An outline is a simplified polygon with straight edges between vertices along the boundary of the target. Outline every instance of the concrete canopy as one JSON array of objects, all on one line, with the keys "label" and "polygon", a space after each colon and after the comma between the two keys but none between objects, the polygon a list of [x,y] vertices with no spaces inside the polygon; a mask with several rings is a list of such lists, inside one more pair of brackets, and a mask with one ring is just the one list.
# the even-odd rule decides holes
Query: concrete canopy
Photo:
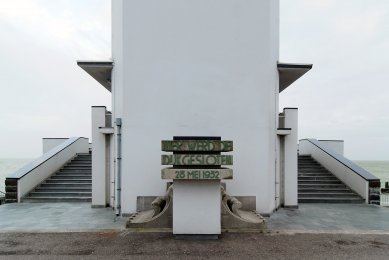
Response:
[{"label": "concrete canopy", "polygon": [[109,91],[111,92],[111,74],[113,66],[113,62],[111,61],[77,61],[77,65],[80,67],[102,85]]},{"label": "concrete canopy", "polygon": [[284,90],[301,77],[312,68],[313,64],[304,64],[282,63],[278,63],[277,68],[278,66],[279,76],[279,91],[280,93]]},{"label": "concrete canopy", "polygon": [[[111,92],[111,74],[113,66],[113,61],[78,61],[77,64],[85,71],[109,91]],[[313,64],[304,64],[282,63],[278,63],[277,65],[279,73],[279,91],[280,93],[301,77],[312,68]]]}]

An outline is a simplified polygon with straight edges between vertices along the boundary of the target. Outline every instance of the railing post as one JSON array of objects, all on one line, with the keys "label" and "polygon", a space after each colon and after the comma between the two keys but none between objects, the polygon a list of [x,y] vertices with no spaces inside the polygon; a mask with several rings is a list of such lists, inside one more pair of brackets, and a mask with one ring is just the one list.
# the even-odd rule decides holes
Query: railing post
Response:
[{"label": "railing post", "polygon": [[374,180],[369,180],[368,183],[368,204],[380,205],[380,197],[381,193],[380,190],[381,184],[379,180],[378,181]]}]

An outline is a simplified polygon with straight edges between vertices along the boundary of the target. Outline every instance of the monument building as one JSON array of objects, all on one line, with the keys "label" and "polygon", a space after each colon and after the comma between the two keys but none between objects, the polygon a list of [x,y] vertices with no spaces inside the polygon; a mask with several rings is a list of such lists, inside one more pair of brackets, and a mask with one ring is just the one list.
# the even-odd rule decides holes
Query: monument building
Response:
[{"label": "monument building", "polygon": [[92,143],[88,144],[88,138],[44,138],[42,156],[6,178],[6,202],[79,201],[90,201],[93,207],[113,207],[117,215],[129,217],[128,227],[172,227],[175,234],[193,234],[218,235],[223,228],[258,228],[263,222],[262,216],[269,216],[280,207],[298,208],[298,203],[380,203],[379,179],[343,156],[343,141],[304,139],[298,144],[298,108],[279,108],[279,95],[312,68],[312,64],[286,63],[279,61],[279,0],[112,0],[112,59],[103,61],[78,61],[78,65],[110,92],[112,97],[112,112],[101,106],[92,106]]},{"label": "monument building", "polygon": [[[98,206],[111,205],[120,208],[122,213],[137,212],[137,197],[162,195],[166,190],[166,181],[160,179],[160,142],[176,136],[217,136],[234,142],[234,179],[225,182],[228,193],[237,196],[251,197],[255,202],[256,210],[264,214],[269,214],[282,205],[290,207],[297,207],[297,109],[287,108],[279,113],[278,99],[281,92],[313,66],[308,64],[288,64],[279,61],[279,1],[270,0],[250,1],[222,0],[194,0],[132,1],[112,0],[112,61],[77,63],[112,93],[112,114],[100,107],[93,108],[94,132],[93,139],[93,176],[102,180],[95,183],[92,204]],[[113,127],[110,136],[98,132],[95,127]],[[120,177],[120,195],[116,191]]]}]

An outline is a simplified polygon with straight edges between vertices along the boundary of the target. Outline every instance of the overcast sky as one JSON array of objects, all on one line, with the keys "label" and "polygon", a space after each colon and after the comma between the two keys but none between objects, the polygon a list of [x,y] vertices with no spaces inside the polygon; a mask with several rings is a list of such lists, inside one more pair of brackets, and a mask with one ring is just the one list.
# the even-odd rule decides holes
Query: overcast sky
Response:
[{"label": "overcast sky", "polygon": [[[299,107],[299,138],[336,139],[345,139],[345,153],[350,159],[389,160],[389,74],[388,70],[389,52],[389,0],[341,0],[281,0],[281,28],[280,61],[315,64],[312,70],[280,95],[280,107]],[[90,136],[90,106],[95,105],[105,105],[110,109],[110,94],[75,64],[77,59],[110,59],[110,0],[0,0],[0,154],[0,158],[33,158],[41,155],[41,137]]]}]

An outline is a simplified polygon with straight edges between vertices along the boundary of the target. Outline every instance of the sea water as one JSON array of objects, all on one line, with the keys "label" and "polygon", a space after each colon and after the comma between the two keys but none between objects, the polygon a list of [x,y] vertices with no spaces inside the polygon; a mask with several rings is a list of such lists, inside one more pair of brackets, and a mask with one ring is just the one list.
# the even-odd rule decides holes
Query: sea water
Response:
[{"label": "sea water", "polygon": [[383,187],[385,182],[389,182],[389,161],[364,161],[360,160],[362,161],[355,161],[355,163],[366,170],[374,175],[381,180],[381,187]]},{"label": "sea water", "polygon": [[[378,178],[381,179],[381,185],[384,186],[385,181],[389,181],[389,161],[355,161],[355,163],[370,172]],[[5,191],[4,181],[7,176],[12,173],[16,171],[32,160],[33,159],[0,159],[0,191]]]}]

